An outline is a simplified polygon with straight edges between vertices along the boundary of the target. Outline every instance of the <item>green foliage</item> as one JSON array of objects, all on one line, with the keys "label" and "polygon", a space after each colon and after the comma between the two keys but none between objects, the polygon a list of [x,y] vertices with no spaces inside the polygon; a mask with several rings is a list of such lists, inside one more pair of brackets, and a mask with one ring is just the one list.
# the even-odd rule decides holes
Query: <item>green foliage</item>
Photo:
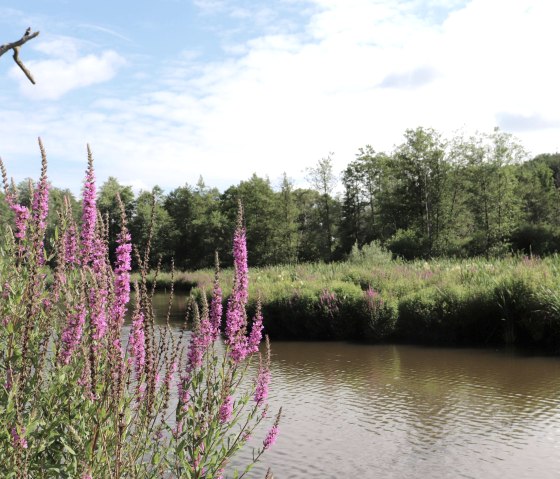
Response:
[{"label": "green foliage", "polygon": [[397,256],[407,260],[413,259],[419,256],[423,256],[426,249],[425,245],[423,243],[423,238],[415,231],[411,229],[405,230],[397,230],[393,236],[387,241],[387,245],[391,252]]},{"label": "green foliage", "polygon": [[[381,341],[402,341],[428,344],[469,345],[481,346],[511,344],[560,352],[560,296],[554,292],[560,290],[560,256],[543,259],[522,256],[488,260],[482,258],[404,262],[389,259],[386,251],[373,244],[373,255],[363,254],[357,249],[347,262],[330,264],[318,263],[257,268],[252,271],[252,295],[260,297],[265,315],[265,329],[271,337],[290,339]],[[211,280],[211,270],[190,273],[185,277],[207,291]],[[224,295],[228,295],[232,272],[224,271]]]},{"label": "green foliage", "polygon": [[[119,215],[115,194],[120,193],[135,238],[146,239],[150,228],[152,195],[156,197],[154,215],[151,261],[161,258],[163,269],[170,270],[172,257],[178,269],[191,270],[212,267],[215,250],[219,251],[224,264],[231,264],[231,250],[222,246],[228,243],[235,220],[238,198],[244,202],[251,265],[258,266],[324,261],[338,261],[348,257],[355,243],[359,249],[375,240],[403,259],[486,256],[499,258],[517,251],[527,254],[547,255],[560,250],[560,154],[540,155],[529,161],[522,147],[513,137],[498,130],[466,137],[459,135],[446,139],[430,127],[405,130],[403,141],[390,152],[377,152],[370,146],[359,148],[356,157],[349,162],[340,175],[343,191],[337,196],[337,177],[331,156],[322,159],[306,171],[311,188],[295,188],[287,173],[274,184],[268,179],[255,175],[226,189],[223,193],[205,184],[202,178],[193,186],[186,184],[166,193],[156,186],[151,193],[142,190],[135,196],[131,187],[122,185],[114,178],[109,178],[99,190],[98,201],[102,214],[107,216],[109,245],[114,249]],[[56,211],[67,197],[75,219],[79,223],[80,205],[69,192],[51,187],[51,206],[48,219],[47,238],[53,237],[57,218]],[[30,180],[24,180],[16,188],[21,204],[31,205]],[[10,223],[13,215],[0,198],[0,212]]]},{"label": "green foliage", "polygon": [[360,248],[359,248],[357,243],[355,243],[347,260],[352,263],[363,263],[373,265],[385,265],[390,263],[392,259],[392,253],[382,246],[379,241],[372,241],[371,243],[365,244]]}]

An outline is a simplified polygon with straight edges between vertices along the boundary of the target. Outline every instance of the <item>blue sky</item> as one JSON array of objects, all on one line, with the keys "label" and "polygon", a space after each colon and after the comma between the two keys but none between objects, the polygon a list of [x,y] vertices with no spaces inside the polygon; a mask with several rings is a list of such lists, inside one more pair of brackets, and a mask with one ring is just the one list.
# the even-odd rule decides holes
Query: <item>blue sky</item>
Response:
[{"label": "blue sky", "polygon": [[79,191],[85,165],[85,144],[92,145],[99,181],[111,175],[139,190],[158,184],[168,190],[186,183],[195,184],[201,174],[208,185],[224,188],[257,173],[277,185],[283,171],[303,186],[306,168],[333,151],[336,169],[341,170],[362,146],[370,143],[377,151],[389,150],[401,141],[404,129],[419,126],[433,127],[448,135],[501,128],[516,135],[530,154],[560,151],[560,73],[557,64],[556,18],[560,18],[560,2],[549,0],[183,0],[88,2],[49,0],[19,2],[4,0],[0,5],[0,43],[17,40],[28,26],[42,33],[23,47],[21,55],[38,82],[31,86],[7,53],[0,60],[0,154],[16,181],[39,173],[39,157],[35,137],[42,136],[50,161],[49,176],[54,184]]}]

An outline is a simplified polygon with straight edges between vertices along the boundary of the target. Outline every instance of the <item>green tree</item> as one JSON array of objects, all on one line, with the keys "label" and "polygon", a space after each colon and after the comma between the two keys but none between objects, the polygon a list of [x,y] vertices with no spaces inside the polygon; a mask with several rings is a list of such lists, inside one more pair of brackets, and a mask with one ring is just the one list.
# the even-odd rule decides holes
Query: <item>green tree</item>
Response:
[{"label": "green tree", "polygon": [[129,228],[134,242],[140,249],[142,256],[148,243],[150,228],[152,228],[152,234],[150,248],[149,266],[154,266],[157,262],[160,256],[164,265],[169,263],[174,254],[172,240],[174,234],[172,221],[168,213],[164,208],[165,196],[162,189],[156,185],[151,192],[147,191],[141,191],[136,199],[134,209],[135,213],[129,224]]},{"label": "green tree", "polygon": [[322,223],[323,216],[321,207],[323,199],[317,190],[297,188],[294,192],[294,199],[298,213],[297,222],[298,233],[297,234],[297,256],[299,262],[312,262],[324,260],[324,237]]},{"label": "green tree", "polygon": [[335,226],[336,226],[333,208],[334,207],[332,195],[337,183],[337,178],[333,171],[332,157],[333,153],[331,153],[325,158],[323,158],[317,162],[316,166],[307,169],[307,176],[308,180],[314,189],[320,193],[321,197],[321,214],[322,218],[321,227],[324,236],[323,259],[330,262],[333,258]]},{"label": "green tree", "polygon": [[165,201],[165,209],[169,214],[174,226],[172,242],[174,247],[176,265],[180,268],[194,269],[213,266],[214,252],[219,249],[221,256],[230,255],[230,251],[224,252],[221,248],[224,243],[225,229],[228,224],[221,210],[221,195],[217,189],[206,187],[201,177],[194,188],[186,184],[182,187],[177,188],[168,195]]},{"label": "green tree", "polygon": [[419,246],[424,254],[431,255],[434,246],[438,241],[441,228],[442,214],[442,202],[446,179],[445,144],[440,135],[432,129],[419,128],[405,131],[405,142],[397,147],[393,155],[393,165],[394,173],[397,179],[395,193],[400,199],[401,208],[400,215],[406,223],[404,229],[410,229],[415,232],[420,242]]},{"label": "green tree", "polygon": [[192,258],[191,263],[194,268],[208,267],[212,267],[214,263],[214,255],[215,251],[220,251],[223,256],[223,245],[228,244],[226,238],[228,237],[227,222],[221,210],[221,195],[218,189],[207,187],[201,177],[200,178],[193,193],[193,221],[191,225],[193,239],[191,252]]},{"label": "green tree", "polygon": [[365,148],[361,148],[355,160],[349,163],[342,175],[344,190],[340,236],[341,246],[346,255],[356,243],[359,247],[383,236],[382,229],[379,223],[380,205],[380,198],[382,190],[382,180],[387,168],[388,156],[383,153],[376,153],[368,144]]},{"label": "green tree", "polygon": [[254,174],[249,180],[242,181],[236,186],[229,187],[222,195],[222,211],[230,226],[228,230],[232,230],[236,220],[238,200],[242,202],[247,232],[247,245],[249,253],[249,264],[254,265],[263,265],[274,264],[278,262],[275,247],[278,243],[278,232],[277,225],[279,221],[277,203],[277,199],[269,180],[261,178]]},{"label": "green tree", "polygon": [[277,232],[276,260],[281,263],[293,263],[297,261],[297,243],[298,227],[297,223],[298,211],[294,196],[293,183],[288,177],[286,173],[284,173],[281,181],[280,190],[277,194],[278,219]]},{"label": "green tree", "polygon": [[130,220],[134,215],[135,197],[131,186],[125,186],[120,184],[117,179],[113,177],[109,177],[99,189],[97,200],[97,207],[104,221],[108,227],[108,235],[110,255],[111,261],[113,261],[116,247],[116,239],[121,227],[121,213],[117,198],[117,193],[119,194],[124,207],[127,219]]},{"label": "green tree", "polygon": [[526,154],[521,145],[514,140],[512,136],[495,129],[492,134],[480,134],[471,138],[463,144],[463,152],[467,161],[467,169],[469,181],[469,208],[473,216],[473,236],[472,253],[478,254],[482,253],[488,256],[495,254],[500,254],[509,249],[508,242],[511,234],[519,221],[521,210],[521,202],[516,193],[518,184],[514,165],[526,158]]}]

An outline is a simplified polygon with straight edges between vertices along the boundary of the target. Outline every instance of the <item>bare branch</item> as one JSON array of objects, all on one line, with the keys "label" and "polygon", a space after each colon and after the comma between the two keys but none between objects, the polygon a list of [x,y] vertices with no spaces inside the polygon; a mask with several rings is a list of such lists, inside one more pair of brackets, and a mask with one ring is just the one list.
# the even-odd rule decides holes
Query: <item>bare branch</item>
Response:
[{"label": "bare branch", "polygon": [[31,73],[25,66],[21,61],[19,58],[19,53],[20,47],[15,47],[14,49],[13,58],[15,62],[21,69],[25,74],[32,84],[35,84],[35,81]]},{"label": "bare branch", "polygon": [[28,28],[20,39],[14,42],[6,44],[0,45],[0,56],[9,51],[9,50],[13,50],[13,58],[15,62],[22,70],[30,81],[35,85],[35,82],[32,75],[22,62],[19,57],[19,53],[20,47],[30,40],[38,36],[40,32],[38,31],[32,33],[30,28]]}]

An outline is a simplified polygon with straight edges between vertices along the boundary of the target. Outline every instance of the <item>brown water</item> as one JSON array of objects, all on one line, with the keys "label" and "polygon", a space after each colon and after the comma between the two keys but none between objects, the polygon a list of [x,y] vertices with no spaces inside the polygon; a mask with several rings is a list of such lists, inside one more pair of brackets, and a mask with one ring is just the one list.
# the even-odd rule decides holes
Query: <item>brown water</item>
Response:
[{"label": "brown water", "polygon": [[[273,342],[271,398],[272,410],[282,405],[284,410],[279,439],[250,477],[263,478],[267,467],[271,465],[276,479],[305,478],[560,478],[560,360],[556,358],[530,357],[495,351],[464,349],[441,349],[386,345],[380,346],[339,343],[283,342]],[[182,306],[178,304],[174,314],[175,319],[180,319]]]}]

